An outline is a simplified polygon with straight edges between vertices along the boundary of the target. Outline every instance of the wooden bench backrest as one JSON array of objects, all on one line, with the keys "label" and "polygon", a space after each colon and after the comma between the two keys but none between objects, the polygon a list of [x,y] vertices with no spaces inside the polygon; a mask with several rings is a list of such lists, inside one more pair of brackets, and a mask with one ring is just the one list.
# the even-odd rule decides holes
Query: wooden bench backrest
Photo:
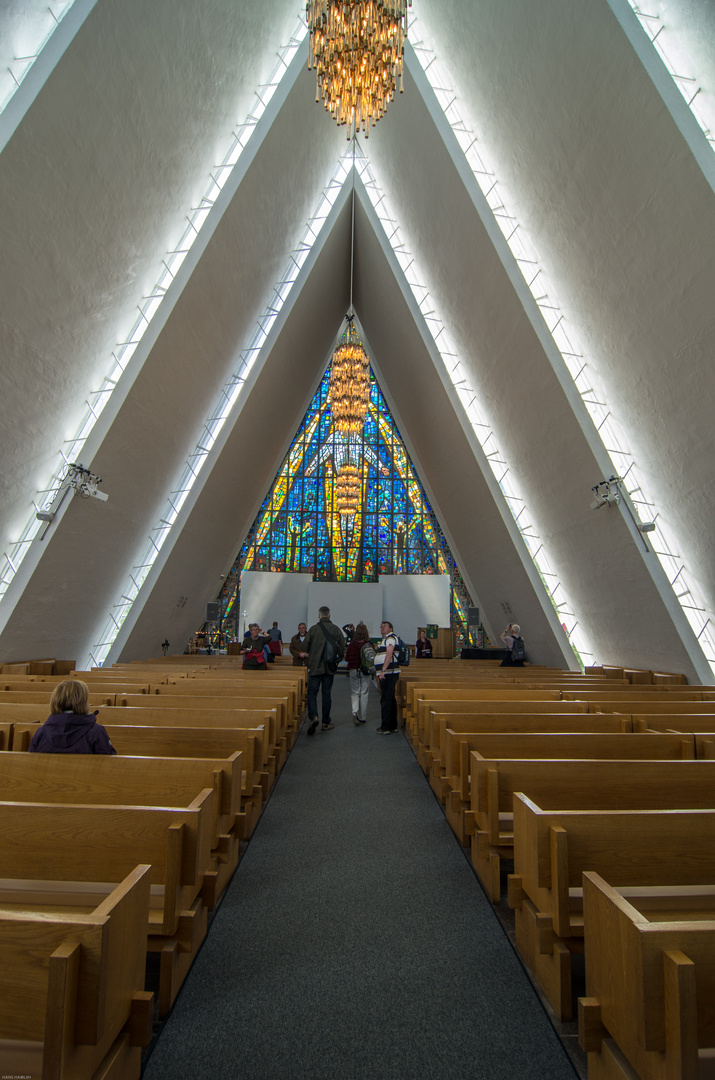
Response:
[{"label": "wooden bench backrest", "polygon": [[672,714],[715,715],[715,702],[699,700],[674,700],[669,696],[646,701],[639,699],[621,699],[617,701],[589,702],[589,712],[599,712],[608,713],[619,712],[627,714]]},{"label": "wooden bench backrest", "polygon": [[633,714],[633,721],[634,730],[653,731],[676,731],[708,734],[715,731],[715,714],[700,715],[694,714],[663,714],[653,715]]},{"label": "wooden bench backrest", "polygon": [[[251,795],[263,769],[264,728],[260,726],[253,728],[200,728],[141,725],[118,725],[108,724],[105,728],[118,755],[130,755],[144,757],[159,757],[218,758],[229,757],[238,750],[242,755],[242,792],[247,796]],[[15,724],[13,734],[12,749],[16,752],[26,751],[38,724]]]},{"label": "wooden bench backrest", "polygon": [[[697,1011],[697,1045],[710,1048],[715,1042],[715,1013],[711,1007],[715,992],[715,926],[714,922],[654,922],[643,916],[636,906],[625,899],[598,874],[588,872],[583,875],[583,900],[586,925],[586,965],[589,994],[595,994],[601,1003],[603,1023],[620,1048],[633,1058],[639,1047],[646,1051],[665,1051],[668,1032],[664,986],[664,952],[681,951],[694,965]],[[694,1075],[698,1075],[697,1055],[693,1054],[690,1063]],[[683,1001],[686,1010],[692,1003]]]},{"label": "wooden bench backrest", "polygon": [[6,801],[73,804],[178,806],[190,806],[201,791],[210,787],[214,793],[214,842],[225,824],[230,828],[240,810],[242,755],[237,751],[226,759],[133,756],[119,757],[83,754],[46,754],[0,753],[0,788]]},{"label": "wooden bench backrest", "polygon": [[245,728],[254,732],[263,728],[263,745],[260,768],[264,767],[271,750],[276,744],[278,736],[275,711],[264,709],[235,709],[217,710],[181,709],[117,707],[107,707],[100,710],[99,721],[104,725],[118,725],[166,727]]},{"label": "wooden bench backrest", "polygon": [[[577,730],[581,727],[591,731],[587,713],[571,703],[565,708],[561,708],[562,703],[554,702],[519,703],[507,711],[491,708],[492,703],[483,711],[479,706],[475,712],[473,703],[457,702],[420,702],[419,739],[437,754],[442,746],[442,733],[446,729],[448,717],[453,717],[458,727],[464,730],[487,730],[486,725],[495,721],[499,723],[505,718],[513,718],[520,727],[522,723],[528,725],[522,730],[543,730],[527,726],[533,724],[563,724],[558,730]],[[609,718],[610,730],[621,730],[620,719],[614,721]],[[463,725],[474,724],[471,729]]]},{"label": "wooden bench backrest", "polygon": [[538,760],[485,759],[473,750],[471,757],[472,807],[477,812],[487,812],[497,784],[499,812],[511,812],[514,793],[522,792],[544,809],[622,809],[715,808],[715,762],[701,761]]},{"label": "wooden bench backrest", "polygon": [[[0,1026],[0,1038],[45,1042],[44,1058],[48,1065],[62,1065],[62,1075],[77,1075],[73,1058],[81,1059],[90,1076],[128,1020],[132,995],[143,988],[150,885],[150,866],[140,865],[130,872],[93,913],[85,915],[35,915],[11,912],[0,915]],[[55,979],[70,956],[76,975],[76,992],[66,1002],[59,988],[66,979]],[[75,1019],[72,1044],[67,1047],[60,1024],[66,1003]],[[75,1053],[74,1042],[82,1044]]]},{"label": "wooden bench backrest", "polygon": [[278,724],[278,732],[285,733],[291,715],[289,711],[290,696],[278,694],[250,694],[241,696],[223,695],[210,696],[181,694],[151,695],[150,696],[116,694],[115,707],[162,709],[197,709],[223,712],[234,709],[241,709],[275,711]]},{"label": "wooden bench backrest", "polygon": [[537,888],[549,889],[554,887],[554,872],[558,865],[552,862],[552,840],[554,829],[564,830],[568,856],[568,863],[565,884],[567,888],[580,888],[582,871],[589,869],[600,873],[616,886],[712,885],[712,867],[715,856],[715,808],[641,809],[547,810],[521,792],[514,796],[514,864],[516,873],[531,877]]},{"label": "wooden bench backrest", "polygon": [[491,714],[457,714],[449,712],[433,714],[433,725],[440,725],[440,759],[444,760],[443,734],[449,727],[456,733],[463,732],[473,734],[488,732],[496,734],[519,733],[562,733],[588,731],[610,733],[614,734],[624,731],[630,731],[630,720],[616,716],[590,716],[586,714],[507,714],[503,713]]},{"label": "wooden bench backrest", "polygon": [[527,759],[605,759],[692,760],[695,756],[695,738],[680,735],[596,732],[546,733],[486,733],[462,732],[446,727],[444,741],[444,757],[447,775],[458,778],[460,795],[465,800],[469,799],[470,768],[470,753],[475,750],[484,758]]},{"label": "wooden bench backrest", "polygon": [[187,808],[43,804],[0,801],[0,878],[50,882],[120,882],[137,864],[137,860],[151,865],[152,885],[164,885],[163,933],[175,933],[179,912],[192,904],[198,894],[210,861],[213,800],[213,792],[209,789],[200,793],[192,805]]}]

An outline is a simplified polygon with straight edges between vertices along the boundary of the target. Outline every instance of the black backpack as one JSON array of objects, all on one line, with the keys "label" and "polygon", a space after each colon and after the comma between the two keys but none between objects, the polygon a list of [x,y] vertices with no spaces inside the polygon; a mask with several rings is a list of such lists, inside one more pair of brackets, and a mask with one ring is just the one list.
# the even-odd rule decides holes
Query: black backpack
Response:
[{"label": "black backpack", "polygon": [[523,637],[519,636],[514,638],[511,653],[512,662],[524,661],[525,657],[525,649]]},{"label": "black backpack", "polygon": [[411,656],[409,647],[400,636],[398,639],[398,646],[395,651],[398,665],[401,667],[409,666]]},{"label": "black backpack", "polygon": [[336,640],[329,634],[324,625],[323,620],[319,620],[318,624],[321,628],[325,636],[326,641],[324,655],[324,661],[327,672],[333,674],[337,671],[338,667],[344,656],[344,652],[339,646]]}]

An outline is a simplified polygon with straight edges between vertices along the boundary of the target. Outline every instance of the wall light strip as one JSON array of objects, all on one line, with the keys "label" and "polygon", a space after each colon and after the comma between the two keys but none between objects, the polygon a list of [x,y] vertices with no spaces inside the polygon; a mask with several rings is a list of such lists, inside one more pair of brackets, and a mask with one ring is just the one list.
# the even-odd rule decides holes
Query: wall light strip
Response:
[{"label": "wall light strip", "polygon": [[158,281],[138,305],[138,314],[130,332],[122,337],[112,353],[106,373],[99,388],[87,396],[85,413],[76,433],[59,451],[60,465],[46,487],[38,492],[38,499],[33,505],[32,513],[20,537],[0,559],[0,605],[31,544],[43,527],[36,517],[36,512],[50,507],[63,480],[67,463],[80,459],[86,441],[120,381],[137,347],[159,309],[161,301],[197,238],[217,198],[241,156],[307,32],[305,21],[301,18],[288,44],[279,50],[276,64],[267,83],[256,91],[255,102],[247,119],[233,130],[223,162],[212,170],[206,193],[186,215],[183,230],[175,247],[163,257],[163,268]]},{"label": "wall light strip", "polygon": [[[506,208],[495,171],[488,159],[486,149],[457,110],[457,96],[440,70],[433,50],[423,41],[415,41],[419,18],[415,13],[411,25],[412,47],[458,141],[467,162],[487,201],[529,288],[613,464],[614,474],[624,478],[627,493],[643,519],[655,521],[657,530],[649,535],[651,548],[657,556],[671,585],[678,579],[680,591],[675,594],[715,676],[715,623],[713,613],[707,608],[702,591],[692,577],[679,554],[681,546],[667,523],[661,519],[657,503],[638,470],[625,429],[608,405],[608,395],[597,371],[590,361],[555,299],[555,291],[538,254],[524,227]],[[590,654],[590,648],[573,639],[581,656]],[[557,610],[561,611],[561,604],[556,602]],[[563,591],[559,585],[559,601]],[[506,476],[512,476],[504,466]]]}]

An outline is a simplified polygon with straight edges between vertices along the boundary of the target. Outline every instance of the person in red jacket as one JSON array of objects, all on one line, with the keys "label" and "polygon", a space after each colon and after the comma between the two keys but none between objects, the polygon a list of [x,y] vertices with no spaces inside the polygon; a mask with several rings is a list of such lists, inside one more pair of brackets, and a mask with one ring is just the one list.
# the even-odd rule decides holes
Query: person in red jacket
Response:
[{"label": "person in red jacket", "polygon": [[55,689],[50,700],[51,715],[35,733],[29,747],[29,752],[54,753],[87,753],[109,755],[116,754],[105,728],[96,721],[96,713],[89,714],[89,690],[86,683],[72,679],[61,682]]}]

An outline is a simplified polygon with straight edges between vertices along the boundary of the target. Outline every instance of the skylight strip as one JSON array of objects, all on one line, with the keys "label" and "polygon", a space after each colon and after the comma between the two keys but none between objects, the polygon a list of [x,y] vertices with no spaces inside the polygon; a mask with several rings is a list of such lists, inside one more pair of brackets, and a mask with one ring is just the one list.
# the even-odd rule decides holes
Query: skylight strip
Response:
[{"label": "skylight strip", "polygon": [[[158,283],[138,306],[139,314],[127,338],[115,346],[110,359],[110,373],[104,376],[100,390],[90,392],[88,399],[100,395],[102,399],[92,404],[87,400],[85,413],[71,442],[73,448],[69,458],[60,451],[62,462],[47,486],[37,493],[43,496],[39,509],[46,510],[51,506],[64,479],[67,462],[79,460],[87,439],[108,402],[137,346],[161,305],[154,302],[154,294],[160,289],[165,293],[167,273],[172,281],[199,233],[192,227],[190,214],[189,222],[177,248],[169,252],[162,261],[163,270]],[[32,514],[18,539],[0,559],[0,605],[30,546],[30,542],[37,537],[42,526],[36,519],[37,505],[33,502]],[[212,199],[221,190],[238,160],[265,109],[265,105],[258,99],[251,113],[251,122],[240,125],[241,137],[233,131],[229,152],[224,160],[224,175],[220,183],[212,176],[207,192],[192,215],[202,214],[202,201]],[[270,100],[307,32],[304,19],[300,18],[290,42],[280,50],[269,84],[273,88],[268,98],[266,87],[262,87],[264,99]],[[229,157],[232,161],[230,168],[225,168]]]},{"label": "skylight strip", "polygon": [[46,46],[59,26],[62,20],[72,7],[74,0],[46,0],[44,5],[46,16],[40,27],[38,24],[38,36],[31,47],[31,52],[21,57],[15,57],[6,70],[0,82],[0,115],[4,112],[12,99],[21,86],[40,54]]},{"label": "skylight strip", "polygon": [[663,21],[660,14],[655,11],[644,10],[644,6],[652,9],[654,3],[643,5],[634,0],[626,0],[662,61],[684,100],[709,143],[711,149],[715,151],[715,114],[712,101],[709,101],[697,76],[690,72],[686,74],[682,69],[683,63],[689,67],[692,62],[689,58],[678,55],[682,50],[679,46],[677,31],[669,27]]},{"label": "skylight strip", "polygon": [[[580,663],[594,655],[585,637],[558,575],[554,573],[546,556],[543,543],[529,517],[526,501],[496,442],[493,430],[481,411],[477,393],[469,384],[467,372],[449,338],[446,326],[434,310],[430,310],[426,323],[477,439],[489,463],[509,509],[545,588]],[[395,222],[386,204],[385,193],[380,190],[374,174],[366,158],[356,156],[355,163],[377,216],[383,225],[390,226]],[[408,254],[396,228],[390,238],[391,247],[399,260],[399,253],[407,254],[408,265],[414,269],[415,282],[407,280],[419,306],[432,300],[425,285],[416,281],[417,269],[413,254]],[[514,502],[519,502],[521,507],[517,515]],[[489,442],[494,442],[494,449],[489,449]]]},{"label": "skylight strip", "polygon": [[215,407],[205,424],[206,437],[199,443],[189,457],[176,486],[168,496],[166,507],[150,534],[139,565],[134,567],[129,576],[136,575],[139,581],[138,592],[131,603],[119,602],[115,604],[97,643],[89,652],[92,666],[102,666],[147,577],[171,531],[165,524],[168,519],[174,527],[180,510],[199,476],[220,431],[246,391],[246,380],[257,360],[268,335],[264,328],[265,324],[272,325],[289,296],[298,274],[292,274],[290,266],[301,268],[312,246],[319,235],[352,167],[352,150],[350,146],[338,163],[329,183],[321,194],[315,215],[309,220],[295,250],[289,255],[289,265],[281,280],[281,285],[285,287],[279,295],[277,287],[272,288],[274,298],[263,314],[258,317],[256,326],[247,346],[238,357],[237,369],[219,393]]},{"label": "skylight strip", "polygon": [[[673,553],[679,546],[667,522],[661,520],[657,502],[648,490],[631,453],[621,449],[617,455],[629,463],[626,470],[614,463],[614,473],[628,478],[627,493],[641,491],[644,501],[652,508],[656,531],[648,534],[651,547],[669,577],[673,563],[678,563],[683,582],[687,582],[685,593],[677,598],[691,627],[700,643],[707,661],[715,676],[715,625],[698,586],[680,558]],[[623,429],[611,410],[601,404],[609,399],[597,371],[585,358],[585,352],[577,342],[575,346],[565,331],[566,318],[561,314],[558,321],[560,334],[553,339],[591,416],[606,451],[609,444],[621,447],[629,445]],[[471,170],[491,206],[497,198],[501,206],[503,200],[497,194],[499,181],[490,163],[485,160],[485,150],[457,113],[454,94],[439,89],[439,73],[433,50],[423,42],[412,41],[412,47],[440,103],[448,109],[445,115],[459,142]],[[522,224],[515,230],[507,232],[503,218],[494,217],[519,265],[520,253],[528,252],[530,259],[540,259]],[[554,294],[545,269],[539,280],[539,295],[547,284],[550,296]],[[562,353],[559,338],[570,343],[568,349]],[[582,385],[586,378],[592,390],[584,391]],[[560,307],[552,299],[551,306],[560,311]],[[578,644],[578,652],[590,651]],[[413,17],[413,29],[417,20]],[[576,336],[572,328],[569,333]]]}]

